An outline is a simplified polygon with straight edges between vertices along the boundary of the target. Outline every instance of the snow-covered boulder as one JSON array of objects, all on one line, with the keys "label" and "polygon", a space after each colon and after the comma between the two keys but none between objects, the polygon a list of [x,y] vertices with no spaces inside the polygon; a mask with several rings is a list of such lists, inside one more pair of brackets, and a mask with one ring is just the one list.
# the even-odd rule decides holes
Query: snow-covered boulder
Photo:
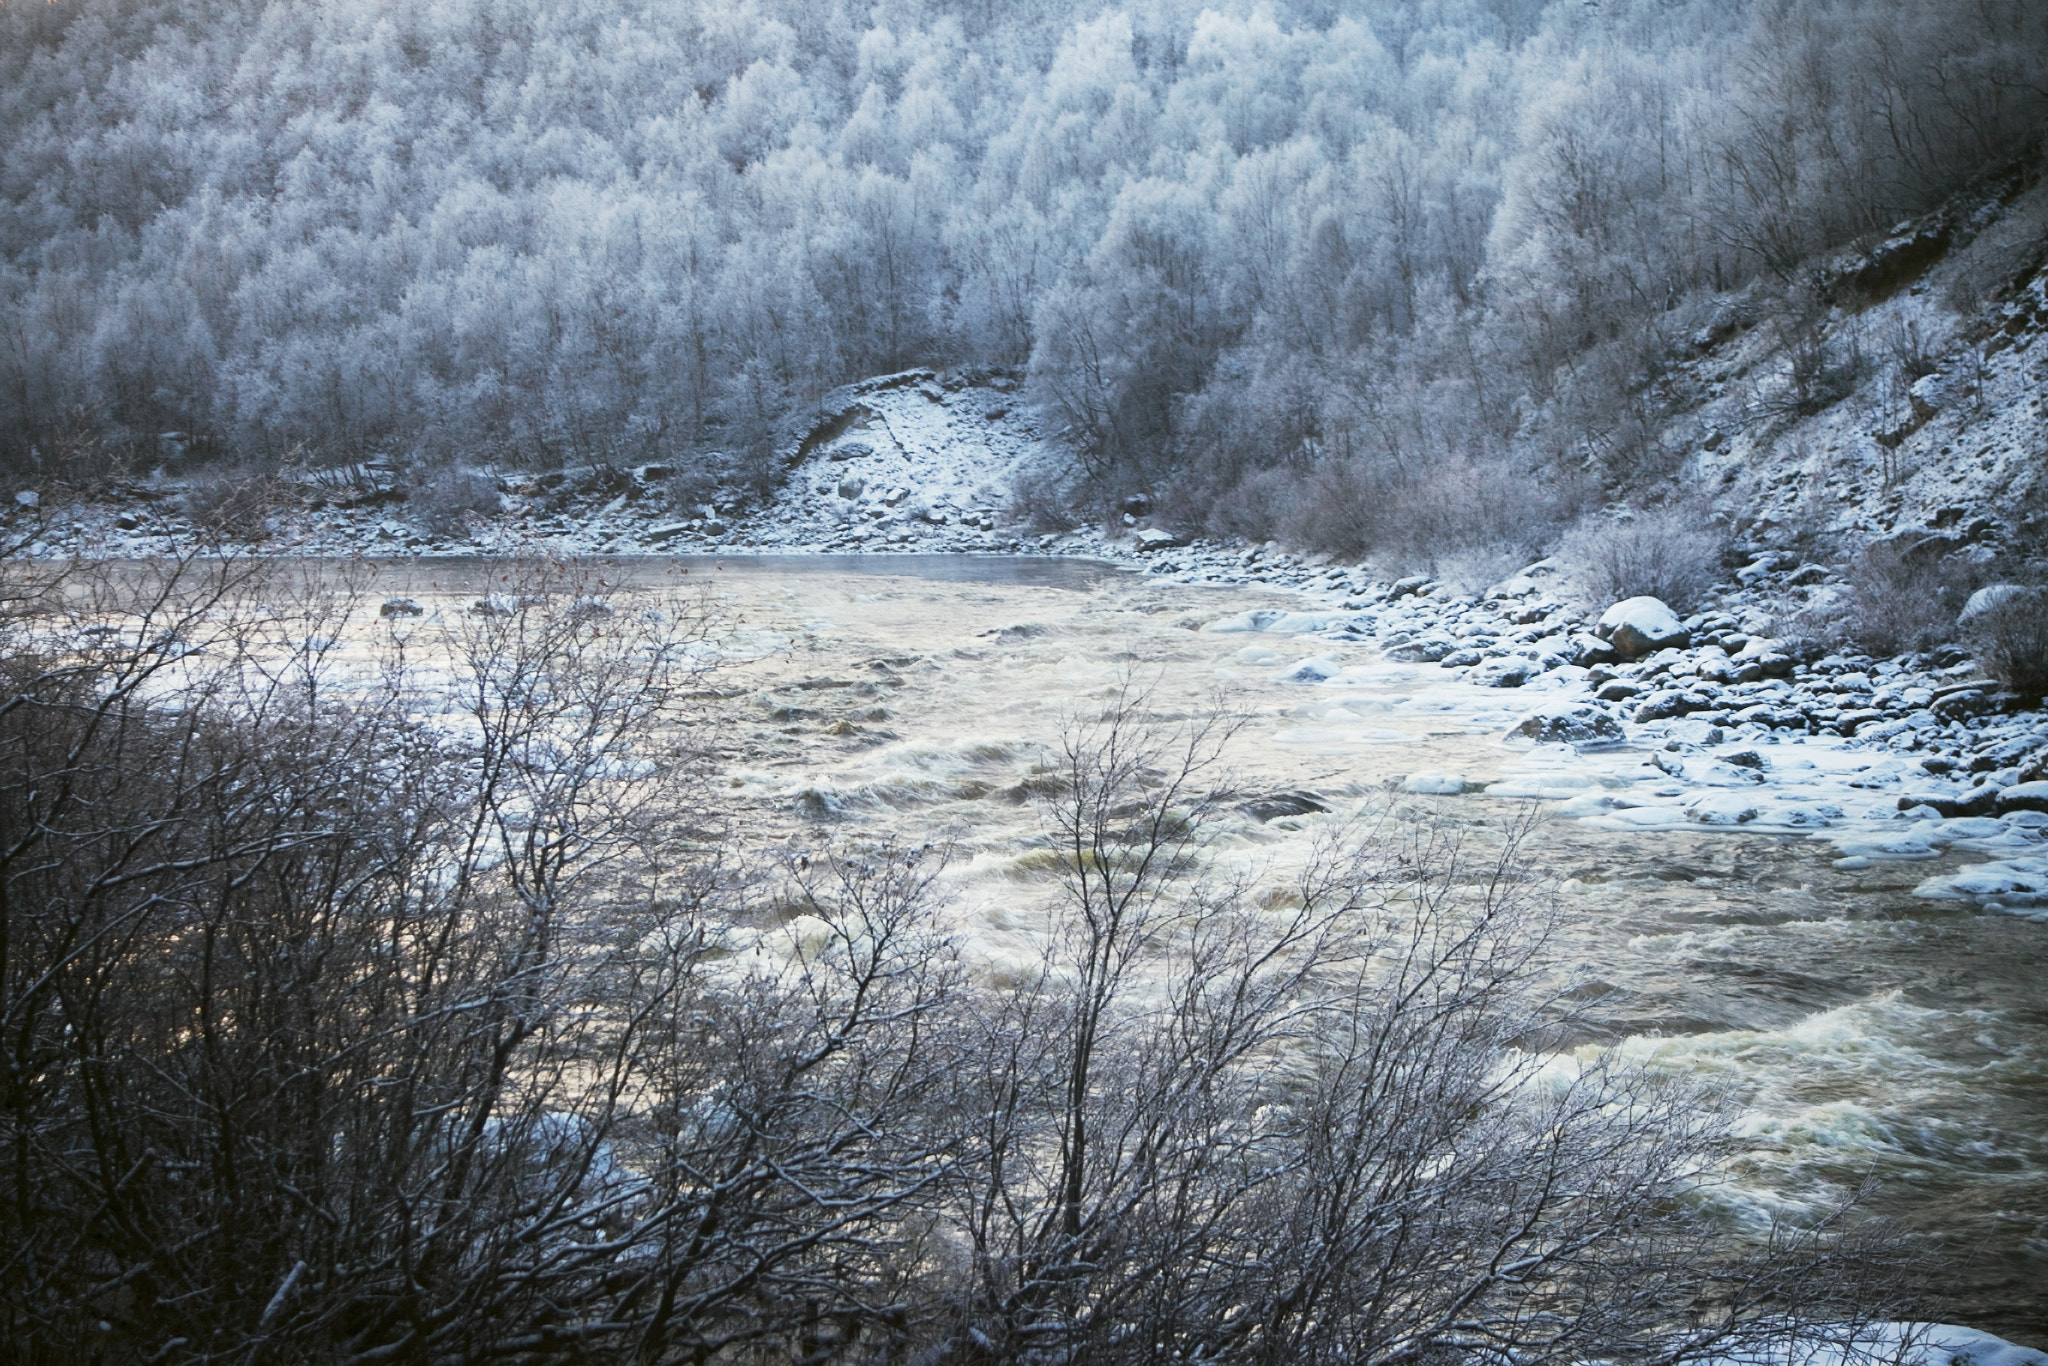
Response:
[{"label": "snow-covered boulder", "polygon": [[1968,598],[1958,617],[1958,623],[1967,622],[1977,617],[1982,616],[2025,596],[2030,591],[2021,585],[2009,583],[1995,583],[1976,590]]},{"label": "snow-covered boulder", "polygon": [[1425,795],[1460,795],[1465,791],[1467,784],[1462,774],[1429,771],[1410,774],[1402,782],[1401,791],[1408,794]]},{"label": "snow-covered boulder", "polygon": [[1625,734],[1621,723],[1614,715],[1592,702],[1560,699],[1546,704],[1528,713],[1509,730],[1509,737],[1540,743],[1614,743],[1623,740]]},{"label": "snow-covered boulder", "polygon": [[1925,422],[1942,410],[1956,406],[1969,396],[1974,387],[1961,375],[1938,372],[1920,377],[1909,389],[1909,401],[1916,416]]},{"label": "snow-covered boulder", "polygon": [[22,511],[35,511],[40,509],[40,496],[35,490],[21,490],[16,493],[13,500],[15,507]]},{"label": "snow-covered boulder", "polygon": [[1475,686],[1498,688],[1520,688],[1542,673],[1542,667],[1535,661],[1517,655],[1482,661],[1467,675],[1465,681]]},{"label": "snow-covered boulder", "polygon": [[1685,648],[1690,642],[1690,634],[1670,607],[1656,597],[1641,596],[1617,602],[1604,612],[1595,627],[1594,634],[1609,644],[1622,659],[1638,659],[1664,648]]},{"label": "snow-covered boulder", "polygon": [[1996,809],[2001,814],[2022,811],[2048,812],[2048,781],[2038,780],[2018,783],[2002,788],[1996,798]]},{"label": "snow-covered boulder", "polygon": [[1147,528],[1135,533],[1135,549],[1139,554],[1187,546],[1188,540],[1162,528]]}]

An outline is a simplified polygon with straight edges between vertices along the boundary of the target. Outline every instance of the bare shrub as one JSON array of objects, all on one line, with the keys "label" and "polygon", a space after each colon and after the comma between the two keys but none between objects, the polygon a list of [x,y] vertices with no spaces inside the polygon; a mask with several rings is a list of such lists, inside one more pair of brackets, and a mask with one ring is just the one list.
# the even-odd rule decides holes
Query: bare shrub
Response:
[{"label": "bare shrub", "polygon": [[1437,461],[1331,460],[1292,484],[1278,517],[1282,536],[1343,554],[1372,557],[1392,565],[1429,572],[1479,557],[1527,563],[1553,535],[1574,501],[1574,491],[1503,462],[1448,454]]},{"label": "bare shrub", "polygon": [[473,521],[495,517],[503,508],[496,480],[486,472],[449,464],[416,481],[406,496],[407,516],[422,529],[436,536],[451,537],[466,534]]},{"label": "bare shrub", "polygon": [[1023,472],[1013,483],[1006,511],[1030,533],[1069,532],[1085,520],[1084,514],[1063,483],[1057,470],[1049,467],[1041,467]]},{"label": "bare shrub", "polygon": [[208,533],[239,540],[259,540],[268,533],[268,518],[297,501],[294,491],[271,472],[253,467],[213,468],[191,479],[182,500],[185,513],[194,526]]},{"label": "bare shrub", "polygon": [[1048,819],[1066,891],[1035,975],[988,1004],[988,1039],[957,1105],[981,1126],[959,1198],[969,1268],[945,1360],[1368,1361],[1476,1350],[1531,1360],[1684,1359],[1711,1343],[1757,1342],[1786,1323],[1776,1312],[1806,1295],[1839,1323],[1855,1321],[1865,1265],[1838,1229],[1808,1232],[1748,1253],[1729,1248],[1684,1193],[1710,1170],[1720,1131],[1705,1097],[1682,1085],[1596,1061],[1543,1081],[1570,1011],[1544,960],[1555,911],[1520,865],[1521,825],[1496,854],[1473,856],[1441,827],[1381,812],[1332,832],[1283,890],[1212,875],[1205,856],[1225,727],[1198,723],[1171,735],[1142,723],[1143,699],[1127,694],[1100,720],[1068,732]]},{"label": "bare shrub", "polygon": [[2048,695],[2048,589],[2028,587],[2007,594],[1963,624],[1963,640],[1973,650],[1981,666],[2005,687],[2034,703]]},{"label": "bare shrub", "polygon": [[1634,512],[1624,517],[1598,515],[1581,520],[1560,542],[1555,552],[1582,598],[1599,607],[1634,596],[1655,596],[1679,612],[1689,611],[1706,599],[1721,574],[1726,536],[1697,509],[1672,508]]},{"label": "bare shrub", "polygon": [[1984,568],[1946,555],[1953,544],[1940,537],[1918,542],[1899,538],[1871,544],[1849,565],[1847,590],[1839,616],[1838,631],[1872,655],[1883,656],[1928,649],[1956,638],[1956,619],[1971,591],[1983,580]]},{"label": "bare shrub", "polygon": [[662,485],[662,498],[668,509],[679,515],[696,516],[702,515],[704,508],[714,506],[720,490],[720,481],[715,462],[697,456],[680,462]]}]

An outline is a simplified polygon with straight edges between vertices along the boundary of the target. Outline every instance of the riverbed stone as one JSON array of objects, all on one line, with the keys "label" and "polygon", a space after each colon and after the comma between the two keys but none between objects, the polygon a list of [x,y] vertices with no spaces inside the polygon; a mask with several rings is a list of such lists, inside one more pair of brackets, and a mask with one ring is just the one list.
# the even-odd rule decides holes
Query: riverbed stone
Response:
[{"label": "riverbed stone", "polygon": [[1544,705],[1528,713],[1510,729],[1509,736],[1541,743],[1605,744],[1619,742],[1625,738],[1625,731],[1620,721],[1611,713],[1594,703],[1581,700],[1559,700]]},{"label": "riverbed stone", "polygon": [[1664,602],[1652,596],[1639,596],[1613,604],[1600,617],[1593,634],[1608,643],[1623,660],[1640,659],[1666,648],[1684,649],[1692,638],[1683,623]]},{"label": "riverbed stone", "polygon": [[2013,812],[2048,812],[2048,781],[2037,780],[2018,783],[1998,789],[1995,799],[1996,810],[2001,815]]}]

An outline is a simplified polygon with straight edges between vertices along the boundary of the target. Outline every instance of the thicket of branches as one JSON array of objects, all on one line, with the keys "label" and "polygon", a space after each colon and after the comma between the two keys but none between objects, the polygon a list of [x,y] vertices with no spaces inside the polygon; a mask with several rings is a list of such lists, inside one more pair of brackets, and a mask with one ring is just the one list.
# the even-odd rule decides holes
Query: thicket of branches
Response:
[{"label": "thicket of branches", "polygon": [[771,485],[775,425],[830,385],[916,363],[1025,366],[1077,455],[1070,493],[1085,505],[1148,489],[1180,520],[1257,534],[1279,529],[1339,549],[1540,527],[1598,490],[1658,476],[1659,366],[1705,320],[1703,291],[1790,282],[1812,252],[1885,227],[2036,141],[2048,99],[2048,14],[2030,0],[1607,0],[1243,4],[1148,0],[1104,9],[901,0],[854,8],[788,0],[314,5],[296,0],[56,0],[0,10],[0,461],[60,473],[96,441],[147,465],[167,429],[192,438],[178,448],[256,462],[391,455],[524,462],[671,460],[736,485]]},{"label": "thicket of branches", "polygon": [[1218,812],[1217,729],[1161,731],[1135,697],[1071,731],[1050,773],[1045,832],[1060,895],[1034,969],[994,980],[949,931],[931,850],[829,848],[745,878],[690,781],[708,618],[535,570],[440,639],[401,621],[367,658],[334,585],[196,565],[9,576],[0,729],[0,1336],[10,1360],[211,1361],[1627,1362],[1661,1366],[1851,1332],[1887,1288],[1876,1243],[1836,1225],[1746,1242],[1717,1220],[1709,1193],[1720,1134],[1708,1096],[1555,1051],[1564,997],[1544,958],[1549,914],[1515,847],[1476,857],[1439,830],[1392,819],[1335,831],[1285,880],[1223,876],[1206,839]]}]

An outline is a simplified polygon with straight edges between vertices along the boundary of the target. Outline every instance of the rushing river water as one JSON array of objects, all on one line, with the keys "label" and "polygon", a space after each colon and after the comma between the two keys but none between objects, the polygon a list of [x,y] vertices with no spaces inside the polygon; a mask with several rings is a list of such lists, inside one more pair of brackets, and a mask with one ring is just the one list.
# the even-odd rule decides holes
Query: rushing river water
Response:
[{"label": "rushing river water", "polygon": [[[1751,1219],[1818,1210],[1871,1175],[1883,1183],[1874,1205],[1938,1239],[1960,1271],[1941,1316],[2048,1347],[2048,924],[1911,895],[1916,885],[1967,857],[1842,870],[1832,847],[1799,835],[1604,830],[1555,814],[1538,829],[1534,854],[1569,907],[1566,953],[1590,978],[1582,1047],[1618,1049],[1640,1065],[1708,1076],[1719,1085],[1746,1141],[1733,1199]],[[1237,783],[1255,792],[1311,792],[1336,813],[1382,799],[1409,773],[1445,769],[1481,780],[1517,771],[1529,758],[1501,741],[1516,697],[1435,688],[1428,671],[1392,667],[1340,695],[1278,677],[1289,641],[1199,629],[1233,612],[1296,603],[1276,593],[1167,584],[1080,561],[880,556],[629,560],[596,569],[610,584],[708,591],[725,615],[738,658],[717,675],[740,709],[721,746],[721,778],[748,841],[950,837],[959,852],[948,879],[959,930],[993,963],[1025,958],[1045,887],[1019,871],[1041,818],[1019,787],[1067,719],[1114,696],[1127,677],[1149,686],[1153,711],[1185,716],[1225,706],[1250,716],[1229,750]],[[414,595],[427,610],[457,612],[495,583],[501,567],[485,561],[427,561],[381,568],[374,589]],[[1325,816],[1261,822],[1242,814],[1224,839],[1234,858],[1284,860]],[[1484,837],[1522,804],[1484,796],[1404,797]]]}]

